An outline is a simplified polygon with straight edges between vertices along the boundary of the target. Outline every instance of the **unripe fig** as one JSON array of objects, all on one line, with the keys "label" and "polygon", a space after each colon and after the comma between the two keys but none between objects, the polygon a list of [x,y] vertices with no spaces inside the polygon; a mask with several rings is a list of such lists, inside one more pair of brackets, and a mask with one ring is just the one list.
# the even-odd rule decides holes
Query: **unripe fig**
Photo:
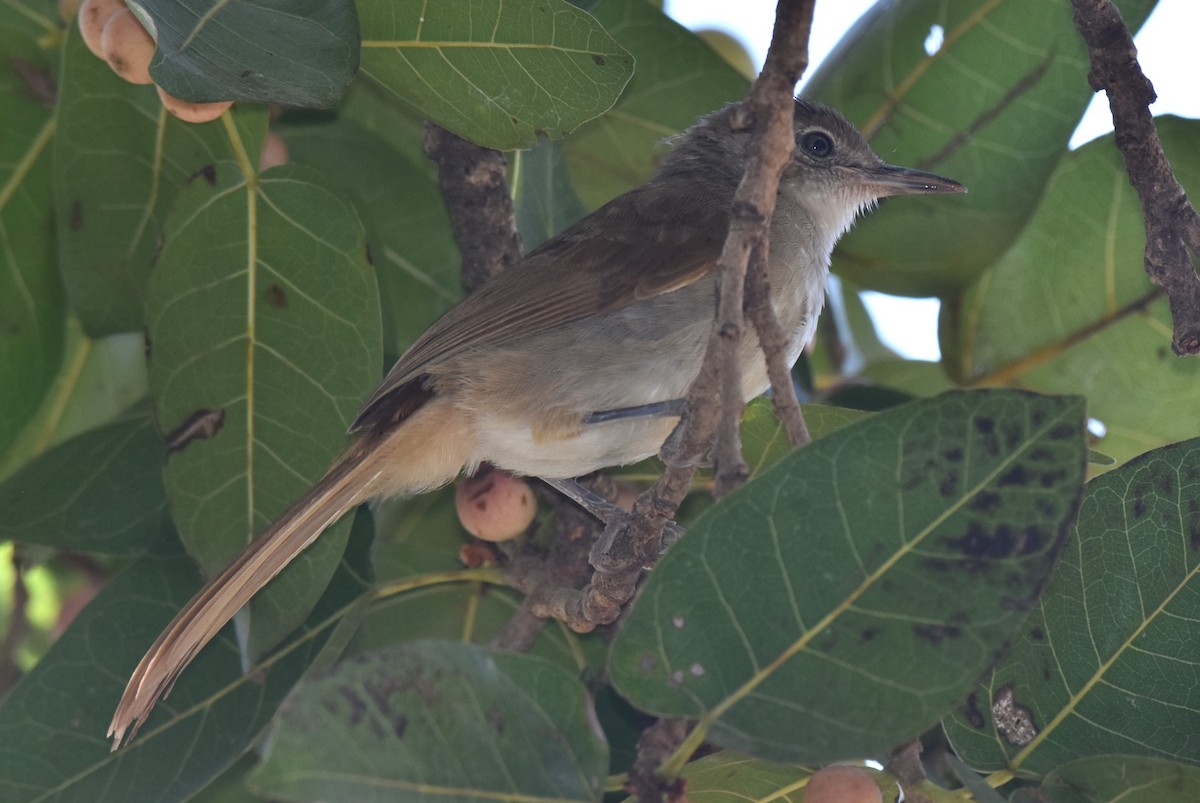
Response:
[{"label": "unripe fig", "polygon": [[205,123],[216,119],[232,106],[232,101],[222,101],[207,103],[195,103],[178,99],[164,91],[161,87],[156,87],[160,99],[166,109],[174,116],[186,122],[199,123]]},{"label": "unripe fig", "polygon": [[89,50],[96,56],[101,59],[105,58],[101,42],[104,29],[112,17],[120,11],[129,11],[121,0],[84,0],[79,7],[79,26],[82,37]]},{"label": "unripe fig", "polygon": [[103,31],[101,39],[101,48],[105,59],[115,73],[129,82],[138,85],[147,85],[153,83],[148,69],[156,47],[154,40],[128,8],[123,8],[110,18]]},{"label": "unripe fig", "polygon": [[830,765],[819,770],[810,777],[804,788],[802,803],[882,803],[882,792],[871,774],[861,767],[846,765]]},{"label": "unripe fig", "polygon": [[533,490],[527,481],[503,471],[496,469],[465,480],[457,487],[455,497],[458,516],[465,529],[477,538],[495,542],[512,539],[524,532],[532,522],[536,514],[537,504]]},{"label": "unripe fig", "polygon": [[265,137],[260,157],[259,168],[260,172],[275,166],[287,164],[288,160],[288,150],[286,142],[275,132],[269,131]]}]

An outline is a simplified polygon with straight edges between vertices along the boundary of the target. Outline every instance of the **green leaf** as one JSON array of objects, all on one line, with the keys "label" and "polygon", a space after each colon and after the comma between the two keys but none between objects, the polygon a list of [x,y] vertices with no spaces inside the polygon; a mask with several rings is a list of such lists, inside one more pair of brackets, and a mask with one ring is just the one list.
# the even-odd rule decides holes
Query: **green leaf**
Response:
[{"label": "green leaf", "polygon": [[458,253],[437,181],[428,171],[428,161],[422,156],[420,165],[412,162],[379,136],[367,131],[351,120],[337,119],[284,125],[280,131],[288,145],[291,161],[319,169],[333,189],[353,202],[366,230],[368,246],[379,284],[383,310],[384,340],[387,350],[398,356],[435,320],[462,296]]},{"label": "green leaf", "polygon": [[[1143,269],[1144,228],[1139,204],[1128,182],[1121,158],[1110,135],[1072,152],[1054,175],[1033,221],[1012,248],[956,302],[943,303],[941,324],[944,365],[963,382],[982,385],[1015,384],[1044,393],[1086,392],[1090,415],[1103,423],[1108,433],[1095,446],[1120,462],[1151,448],[1194,436],[1197,419],[1179,412],[1194,407],[1200,380],[1200,362],[1178,358],[1171,353],[1170,312],[1164,294],[1150,283]],[[1193,194],[1200,191],[1200,122],[1166,118],[1158,120],[1159,135],[1181,181]]]},{"label": "green leaf", "polygon": [[[775,415],[771,401],[765,398],[757,398],[749,403],[743,416],[740,429],[743,456],[752,478],[761,474],[793,451],[783,426]],[[870,415],[861,411],[821,404],[803,404],[801,410],[814,442]]]},{"label": "green leaf", "polygon": [[1034,795],[1013,799],[1035,803],[1074,803],[1079,800],[1088,803],[1162,803],[1200,800],[1200,769],[1157,759],[1129,756],[1098,756],[1078,760],[1052,770]]},{"label": "green leaf", "polygon": [[805,784],[813,772],[812,768],[797,765],[766,762],[732,751],[722,751],[686,765],[682,775],[687,783],[688,799],[697,803],[737,803],[748,800],[781,801],[788,803],[801,803]]},{"label": "green leaf", "polygon": [[0,538],[51,546],[61,549],[108,554],[173,553],[179,549],[168,512],[162,481],[162,467],[167,450],[148,416],[111,424],[73,438],[33,460],[0,487]]},{"label": "green leaf", "polygon": [[587,209],[577,195],[568,175],[564,143],[558,141],[541,139],[534,148],[526,152],[516,151],[509,159],[510,175],[517,225],[527,251],[531,251],[587,214]]},{"label": "green leaf", "polygon": [[[864,287],[901,295],[944,295],[967,285],[1002,253],[1026,223],[1093,93],[1087,85],[1088,54],[1072,22],[1070,0],[973,0],[948,4],[940,0],[904,0],[875,5],[843,40],[806,87],[805,93],[836,107],[861,128],[877,152],[893,163],[936,171],[962,181],[970,190],[968,196],[908,198],[867,217],[839,244],[834,269]],[[1125,0],[1117,3],[1127,24],[1136,32],[1155,5],[1155,0]],[[945,33],[941,48],[929,55],[923,45],[936,25]]]},{"label": "green leaf", "polygon": [[636,58],[637,70],[614,110],[581,128],[566,143],[569,163],[577,192],[587,205],[596,207],[651,178],[665,150],[661,142],[691,126],[699,116],[745,96],[750,82],[730,66],[701,39],[663,14],[661,10],[641,0],[598,0],[588,8],[615,39]]},{"label": "green leaf", "polygon": [[[10,32],[30,40],[45,36],[48,40],[58,32],[59,24],[52,11],[52,4],[45,0],[6,0],[0,6],[0,30],[6,31],[0,34],[0,38],[4,38]],[[12,64],[6,64],[7,68]]]},{"label": "green leaf", "polygon": [[1194,737],[1200,714],[1194,691],[1200,687],[1200,657],[1195,649],[1200,565],[1200,439],[1152,451],[1090,482],[1079,514],[1078,525],[1040,605],[1027,620],[1012,650],[946,725],[947,733],[964,761],[980,770],[1010,768],[1026,774],[1043,774],[1071,760],[1108,753],[1153,756],[1200,766],[1200,745]]},{"label": "green leaf", "polygon": [[105,732],[126,679],[144,650],[199,585],[194,565],[188,559],[142,559],[109,582],[33,671],[22,680],[0,708],[0,797],[5,803],[85,801],[89,803],[125,803],[145,800],[186,801],[234,762],[260,734],[291,687],[319,653],[339,613],[368,590],[364,575],[369,557],[370,528],[358,528],[336,576],[303,631],[273,657],[244,671],[233,629],[228,627],[198,657],[130,743],[113,754]]},{"label": "green leaf", "polygon": [[531,147],[540,133],[556,139],[611,108],[633,73],[633,59],[591,16],[562,0],[444,0],[433,5],[422,0],[360,0],[359,5],[363,40],[362,73],[393,96],[442,126],[481,145],[504,150]]},{"label": "green leaf", "polygon": [[[378,381],[381,363],[378,294],[365,254],[362,229],[350,207],[326,189],[312,170],[296,165],[275,168],[248,182],[235,165],[222,162],[184,191],[167,226],[165,243],[148,289],[147,314],[151,344],[150,379],[157,419],[171,447],[164,478],[175,522],[190,553],[211,573],[219,570],[324,472],[345,442],[344,430],[361,400]],[[294,628],[322,591],[345,542],[348,521],[318,541],[251,603],[251,656]]]},{"label": "green leaf", "polygon": [[994,660],[1050,572],[1078,502],[1084,470],[1083,400],[997,391],[947,394],[874,415],[801,449],[706,512],[655,568],[613,646],[609,667],[615,686],[635,705],[656,715],[698,718],[698,737],[769,760],[828,761],[879,754],[922,732],[946,712]]},{"label": "green leaf", "polygon": [[[235,157],[222,121],[199,125],[182,122],[166,112],[152,87],[133,86],[117,76],[87,50],[75,25],[65,42],[59,91],[58,132],[54,144],[54,183],[60,266],[73,310],[90,336],[143,329],[145,286],[161,245],[165,220],[183,186],[201,179],[214,162]],[[241,110],[236,115],[243,126],[265,125],[265,113],[260,109]]]},{"label": "green leaf", "polygon": [[484,649],[460,643],[425,641],[359,656],[300,685],[285,703],[253,783],[264,792],[291,800],[426,801],[527,800],[592,801],[599,796],[607,770],[608,750],[595,726],[591,702],[580,680],[541,658]]},{"label": "green leaf", "polygon": [[60,281],[54,264],[50,146],[56,129],[50,102],[38,97],[37,82],[50,79],[48,58],[24,27],[33,27],[30,20],[13,20],[6,14],[0,21],[0,149],[0,454],[7,452],[35,411],[57,372],[62,358],[65,312]]},{"label": "green leaf", "polygon": [[172,95],[190,101],[249,100],[293,106],[331,106],[338,100],[358,68],[358,30],[354,3],[349,0],[201,0],[182,4],[174,0],[132,0],[130,5],[155,35],[157,47],[150,69],[154,81]]}]

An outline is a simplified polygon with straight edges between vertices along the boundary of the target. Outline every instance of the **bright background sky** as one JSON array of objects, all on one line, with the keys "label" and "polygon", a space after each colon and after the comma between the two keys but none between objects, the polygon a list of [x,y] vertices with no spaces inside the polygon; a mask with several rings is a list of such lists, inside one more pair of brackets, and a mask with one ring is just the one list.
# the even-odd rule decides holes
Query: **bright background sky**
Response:
[{"label": "bright background sky", "polygon": [[[1200,90],[1195,86],[1200,73],[1200,50],[1193,39],[1200,31],[1200,0],[1161,0],[1136,38],[1141,66],[1156,88],[1159,100],[1152,108],[1155,114],[1175,114],[1187,117],[1200,117]],[[729,32],[744,44],[759,68],[765,56],[773,27],[775,3],[769,0],[666,0],[666,12],[691,29],[717,28]],[[907,299],[867,292],[864,297],[884,341],[900,353],[911,358],[937,360],[939,355],[936,332],[938,303],[935,299]],[[822,0],[816,3],[810,46],[809,76],[859,16],[872,6],[875,0]],[[1112,130],[1106,98],[1102,93],[1092,102],[1070,144],[1074,147]]]}]

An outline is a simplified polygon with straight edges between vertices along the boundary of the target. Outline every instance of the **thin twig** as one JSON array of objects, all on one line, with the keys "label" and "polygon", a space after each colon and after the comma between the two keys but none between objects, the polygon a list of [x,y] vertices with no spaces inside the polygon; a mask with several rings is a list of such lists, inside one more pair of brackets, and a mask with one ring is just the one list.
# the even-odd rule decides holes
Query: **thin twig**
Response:
[{"label": "thin twig", "polygon": [[1072,0],[1074,22],[1088,48],[1092,66],[1088,80],[1095,91],[1106,90],[1114,123],[1116,143],[1125,160],[1127,174],[1140,199],[1146,231],[1145,269],[1152,282],[1166,290],[1174,323],[1172,348],[1178,356],[1200,354],[1200,281],[1189,252],[1200,253],[1200,218],[1174,175],[1159,138],[1148,106],[1157,98],[1152,85],[1141,70],[1132,36],[1111,0]]},{"label": "thin twig", "polygon": [[[592,552],[593,579],[583,591],[561,588],[545,594],[537,612],[561,618],[580,633],[616,620],[623,606],[631,599],[643,570],[656,562],[666,546],[662,533],[690,489],[695,470],[693,457],[707,453],[716,438],[716,496],[728,492],[745,477],[746,469],[740,455],[738,428],[743,406],[738,347],[744,329],[743,292],[751,254],[759,253],[765,283],[766,243],[780,175],[793,149],[793,87],[807,65],[807,43],[814,0],[780,0],[771,46],[763,70],[733,124],[754,129],[745,176],[736,193],[731,212],[731,228],[718,264],[718,311],[701,370],[688,395],[687,413],[664,447],[667,469],[653,487],[638,497],[629,526],[608,528]],[[769,341],[774,314],[767,302],[763,328]]]},{"label": "thin twig", "polygon": [[775,414],[783,424],[791,446],[794,448],[809,444],[811,437],[800,408],[787,357],[787,337],[776,316],[770,300],[770,289],[766,258],[758,248],[752,253],[746,280],[746,310],[750,317],[765,356],[772,390],[771,398]]}]

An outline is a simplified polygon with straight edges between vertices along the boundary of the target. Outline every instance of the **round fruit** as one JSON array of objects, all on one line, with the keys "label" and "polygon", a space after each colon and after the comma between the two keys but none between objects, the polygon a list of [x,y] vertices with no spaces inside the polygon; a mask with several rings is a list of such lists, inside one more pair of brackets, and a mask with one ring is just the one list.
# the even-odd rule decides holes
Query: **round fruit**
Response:
[{"label": "round fruit", "polygon": [[804,788],[803,803],[882,803],[882,792],[870,773],[860,767],[845,765],[830,765],[818,771],[811,776]]},{"label": "round fruit", "polygon": [[161,101],[168,111],[176,117],[186,122],[199,123],[205,123],[216,119],[232,106],[232,101],[222,101],[207,103],[195,103],[178,99],[164,91],[160,86],[156,88]]},{"label": "round fruit", "polygon": [[457,511],[460,521],[468,532],[480,539],[496,542],[512,539],[524,532],[534,520],[537,509],[536,496],[527,481],[500,470],[492,470],[474,477],[468,478],[457,486],[455,497]]},{"label": "round fruit", "polygon": [[128,8],[123,8],[110,18],[103,31],[101,39],[101,48],[105,59],[115,73],[131,83],[139,85],[147,85],[153,83],[148,69],[156,47],[154,40]]},{"label": "round fruit", "polygon": [[96,56],[101,59],[105,58],[101,42],[104,29],[112,17],[120,11],[129,11],[121,0],[83,0],[78,12],[80,32],[89,50]]},{"label": "round fruit", "polygon": [[286,142],[276,132],[270,131],[265,137],[260,157],[259,168],[260,172],[275,166],[287,164],[288,160],[288,148]]}]

